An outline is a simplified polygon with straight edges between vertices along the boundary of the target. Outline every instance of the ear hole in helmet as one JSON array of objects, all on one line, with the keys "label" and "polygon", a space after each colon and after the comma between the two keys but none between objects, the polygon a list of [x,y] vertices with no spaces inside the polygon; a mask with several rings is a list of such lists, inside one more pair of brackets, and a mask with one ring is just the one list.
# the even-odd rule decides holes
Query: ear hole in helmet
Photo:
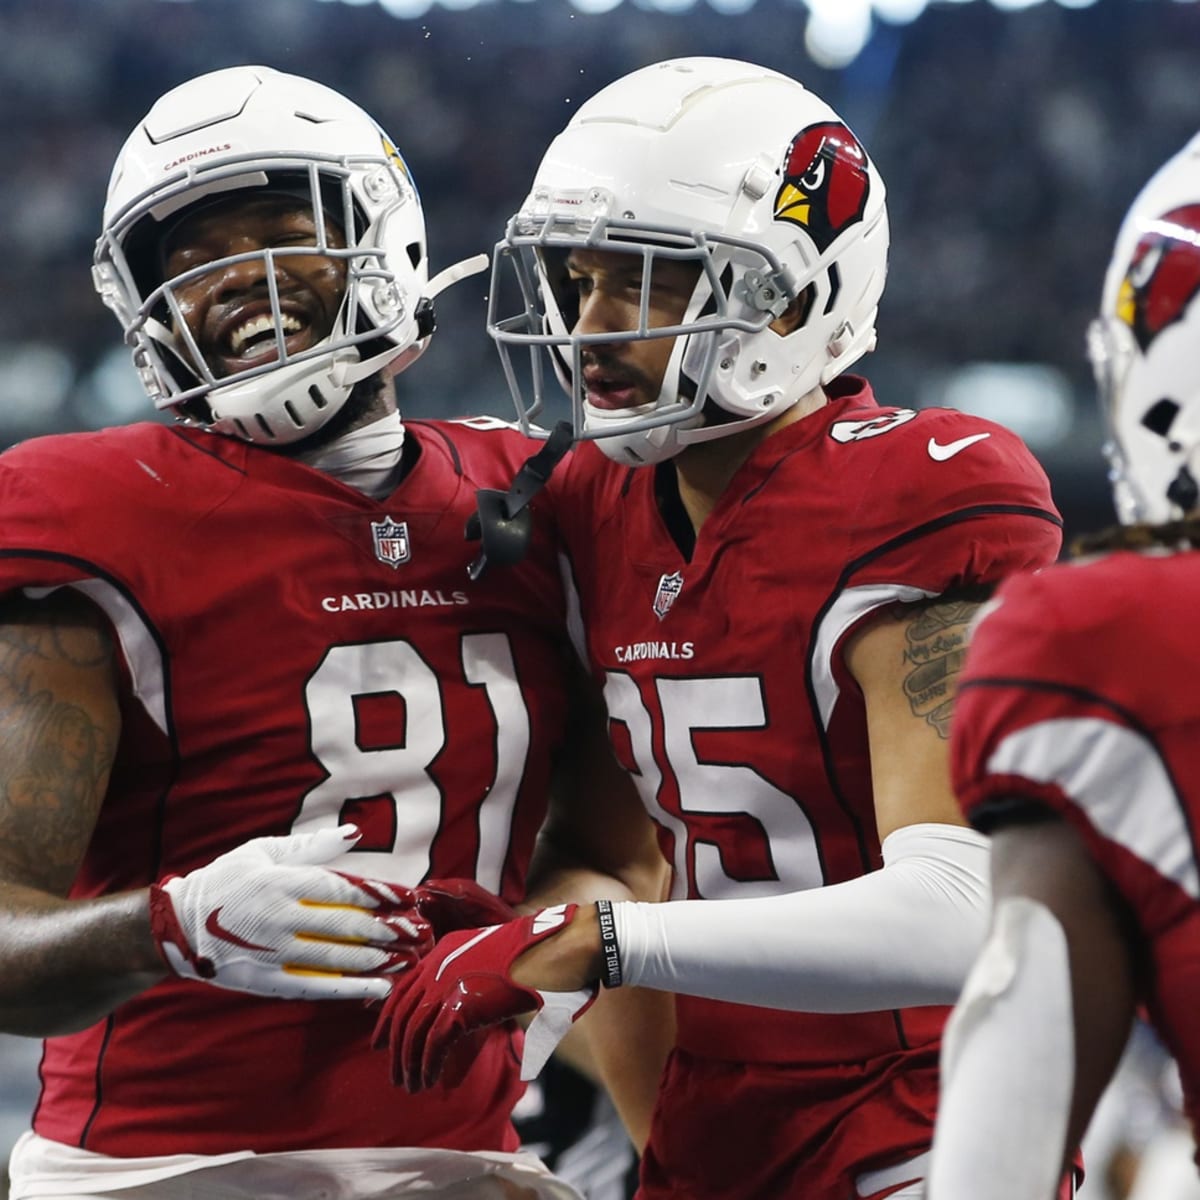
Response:
[{"label": "ear hole in helmet", "polygon": [[1162,398],[1155,402],[1141,418],[1141,424],[1152,432],[1166,438],[1172,425],[1180,410],[1180,404],[1168,398]]},{"label": "ear hole in helmet", "polygon": [[414,270],[418,268],[423,256],[423,248],[419,242],[412,242],[407,245],[406,250],[410,263]]},{"label": "ear hole in helmet", "polygon": [[1185,514],[1195,509],[1200,501],[1200,486],[1185,464],[1181,469],[1167,489],[1167,497],[1170,502],[1175,505]]},{"label": "ear hole in helmet", "polygon": [[830,284],[830,291],[822,315],[828,315],[832,310],[841,287],[840,274],[837,262],[829,264],[828,273]]},{"label": "ear hole in helmet", "polygon": [[788,335],[805,326],[812,314],[816,299],[816,292],[814,284],[809,284],[789,305],[777,322],[785,322],[782,332],[784,336]]}]

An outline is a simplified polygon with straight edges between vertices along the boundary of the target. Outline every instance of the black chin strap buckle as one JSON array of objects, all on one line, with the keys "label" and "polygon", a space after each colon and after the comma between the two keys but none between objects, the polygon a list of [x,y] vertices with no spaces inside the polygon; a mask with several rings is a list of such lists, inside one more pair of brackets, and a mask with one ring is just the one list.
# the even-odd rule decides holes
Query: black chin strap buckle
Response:
[{"label": "black chin strap buckle", "polygon": [[433,301],[427,297],[422,297],[418,302],[414,312],[418,339],[424,339],[430,337],[437,327],[437,321]]},{"label": "black chin strap buckle", "polygon": [[465,535],[468,541],[481,541],[480,553],[467,569],[471,581],[479,580],[489,565],[514,566],[524,558],[532,538],[532,515],[527,506],[545,484],[556,466],[571,448],[574,438],[571,424],[565,420],[556,424],[545,444],[521,466],[507,492],[494,489],[477,489],[477,510],[467,521]]},{"label": "black chin strap buckle", "polygon": [[1168,500],[1179,508],[1185,517],[1195,509],[1200,501],[1200,486],[1186,464],[1181,467],[1166,492]]}]

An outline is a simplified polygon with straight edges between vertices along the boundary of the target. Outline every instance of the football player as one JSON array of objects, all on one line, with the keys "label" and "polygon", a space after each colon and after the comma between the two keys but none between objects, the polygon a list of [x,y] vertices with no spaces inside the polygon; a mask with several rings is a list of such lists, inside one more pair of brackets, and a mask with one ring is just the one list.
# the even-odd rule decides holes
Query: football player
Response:
[{"label": "football player", "polygon": [[[478,935],[453,934],[394,988],[385,1016],[397,1073],[411,1088],[429,1085],[470,1028],[600,980],[677,992],[678,1029],[642,1164],[640,1197],[701,1200],[753,1196],[823,1200],[920,1194],[931,1144],[941,1027],[986,930],[987,841],[965,825],[950,787],[947,733],[968,627],[981,595],[1010,571],[1049,564],[1060,549],[1060,523],[1042,469],[1011,431],[960,412],[882,405],[851,367],[873,347],[889,239],[882,178],[859,140],[831,108],[794,80],[746,62],[686,58],[635,71],[587,101],[551,146],[497,253],[490,320],[526,423],[543,409],[544,350],[569,396],[578,451],[549,485],[570,555],[578,640],[605,695],[615,751],[635,781],[674,868],[673,903],[568,906]],[[555,805],[545,839],[568,867],[602,844],[601,822],[578,805]]]},{"label": "football player", "polygon": [[446,927],[478,925],[510,911],[491,895],[519,897],[567,718],[563,586],[548,536],[505,577],[470,581],[464,528],[480,485],[506,483],[530,451],[526,438],[501,422],[402,424],[390,377],[420,356],[433,330],[432,297],[466,267],[429,280],[422,206],[402,156],[366,112],[322,85],[256,66],[205,74],[163,95],[128,138],[113,170],[93,272],[100,295],[117,315],[151,401],[180,420],[29,441],[0,457],[1,695],[0,1020],[6,1030],[47,1038],[33,1129],[14,1150],[12,1195],[326,1195],[393,1194],[575,1196],[518,1148],[508,1113],[521,1090],[512,1034],[495,1030],[458,1086],[417,1100],[388,1096],[386,1062],[365,1047],[375,1016],[362,1001],[387,993],[386,973],[405,969]]},{"label": "football player", "polygon": [[973,825],[993,836],[992,930],[955,1010],[945,1045],[945,1097],[937,1131],[930,1197],[1045,1198],[1068,1148],[1080,1139],[1128,1039],[1135,1007],[1142,1007],[1181,1069],[1186,1110],[1194,1125],[1200,1084],[1200,1039],[1195,1012],[1200,980],[1200,879],[1196,841],[1200,818],[1200,698],[1187,681],[1198,667],[1192,605],[1200,589],[1200,420],[1200,146],[1199,136],[1159,170],[1132,204],[1118,235],[1088,343],[1111,440],[1108,449],[1118,526],[1083,541],[1080,560],[1006,584],[979,625],[966,668],[952,751],[955,786]]}]

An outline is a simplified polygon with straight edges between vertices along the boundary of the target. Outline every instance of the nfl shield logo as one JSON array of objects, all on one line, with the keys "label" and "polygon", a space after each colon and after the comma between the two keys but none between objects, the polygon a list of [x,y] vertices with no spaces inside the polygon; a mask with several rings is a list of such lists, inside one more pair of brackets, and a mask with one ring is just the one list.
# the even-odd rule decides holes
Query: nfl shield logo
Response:
[{"label": "nfl shield logo", "polygon": [[663,574],[659,581],[653,605],[653,611],[660,620],[664,618],[682,589],[683,585],[683,577],[681,572],[675,572],[670,574]]},{"label": "nfl shield logo", "polygon": [[389,516],[382,522],[371,522],[371,528],[375,554],[379,561],[394,568],[408,561],[411,556],[411,550],[407,526],[407,522],[396,522]]}]

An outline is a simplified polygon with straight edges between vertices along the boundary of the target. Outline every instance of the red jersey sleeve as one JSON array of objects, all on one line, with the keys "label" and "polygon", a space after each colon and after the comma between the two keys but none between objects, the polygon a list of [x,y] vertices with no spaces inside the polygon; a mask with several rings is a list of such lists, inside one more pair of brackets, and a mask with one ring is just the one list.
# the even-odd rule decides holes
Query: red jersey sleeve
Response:
[{"label": "red jersey sleeve", "polygon": [[936,595],[958,588],[993,584],[1015,571],[1044,566],[1054,561],[1061,549],[1061,522],[1045,472],[1021,439],[1003,426],[951,410],[929,409],[891,433],[862,443],[861,463],[846,464],[858,480],[857,512],[851,526],[859,531],[857,550],[848,566],[848,582],[857,587],[872,583],[899,583]]},{"label": "red jersey sleeve", "polygon": [[[1179,682],[1200,666],[1186,611],[1192,580],[1179,578],[1182,573],[1200,578],[1191,555],[1153,559],[1127,553],[1086,565],[1066,565],[1005,583],[974,632],[956,706],[952,743],[953,784],[969,820],[985,829],[1004,819],[1048,809],[1072,823],[1102,870],[1125,895],[1151,931],[1174,919],[1174,895],[1200,895],[1193,830],[1200,805],[1189,789],[1200,764],[1200,703]],[[1162,599],[1149,620],[1145,600],[1149,594]]]},{"label": "red jersey sleeve", "polygon": [[844,680],[843,651],[849,639],[890,604],[915,602],[953,593],[978,594],[1013,573],[1053,563],[1061,548],[1061,522],[1044,470],[1018,436],[1000,425],[951,410],[920,410],[883,410],[869,437],[856,435],[861,422],[843,419],[830,424],[826,452],[831,463],[824,476],[838,481],[853,516],[843,523],[849,537],[839,584],[822,617],[816,662],[829,664],[819,672]]},{"label": "red jersey sleeve", "polygon": [[7,591],[28,584],[54,585],[95,573],[105,545],[93,536],[91,512],[77,504],[73,489],[64,476],[69,475],[70,457],[55,455],[50,443],[31,442],[0,457],[0,590]]},{"label": "red jersey sleeve", "polygon": [[1095,681],[1086,678],[1078,646],[1079,630],[1066,620],[1054,578],[1048,581],[1042,572],[1014,578],[1003,584],[976,622],[959,688],[952,741],[953,785],[968,818],[978,816],[986,823],[985,811],[992,802],[1020,798],[1062,810],[1067,800],[1057,782],[1037,777],[1045,772],[1009,753],[996,757],[1006,738],[1042,724],[1066,721],[1087,707],[1083,698],[1095,689]]}]

